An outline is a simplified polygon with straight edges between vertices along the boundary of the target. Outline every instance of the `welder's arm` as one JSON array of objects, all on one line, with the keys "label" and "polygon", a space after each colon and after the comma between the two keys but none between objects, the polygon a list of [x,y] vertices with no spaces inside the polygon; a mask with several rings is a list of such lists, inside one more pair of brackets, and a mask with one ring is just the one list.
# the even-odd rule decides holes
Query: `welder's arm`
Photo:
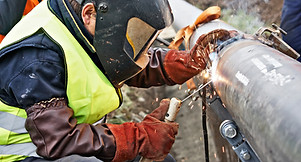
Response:
[{"label": "welder's arm", "polygon": [[26,4],[27,0],[0,0],[0,34],[2,35],[6,35],[15,24],[22,18],[24,9]]},{"label": "welder's arm", "polygon": [[158,86],[166,84],[169,85],[175,85],[176,83],[172,80],[169,77],[165,71],[163,65],[163,61],[165,57],[167,52],[169,51],[168,49],[158,48],[149,48],[148,53],[150,60],[148,64],[145,69],[144,69],[139,73],[132,78],[126,81],[125,84],[132,86],[143,88],[147,88],[153,86]]},{"label": "welder's arm", "polygon": [[205,68],[207,63],[209,59],[209,54],[214,51],[217,46],[217,42],[222,42],[238,35],[238,31],[229,31],[222,29],[217,29],[206,34],[201,35],[196,42],[192,49],[188,51],[170,50],[165,50],[158,48],[150,49],[149,52],[150,57],[150,61],[147,67],[140,73],[131,79],[126,82],[126,84],[131,85],[138,87],[149,87],[155,85],[161,85],[166,84],[168,85],[181,84],[185,82],[200,72]]},{"label": "welder's arm", "polygon": [[115,138],[107,127],[99,124],[95,126],[88,124],[77,124],[77,120],[73,116],[74,113],[72,109],[67,106],[67,100],[63,98],[55,98],[49,101],[43,101],[35,104],[26,110],[28,116],[26,120],[25,127],[29,133],[33,143],[37,146],[36,152],[41,156],[48,159],[55,159],[73,154],[77,154],[83,156],[94,156],[104,161],[111,161],[115,154],[116,149]]},{"label": "welder's arm", "polygon": [[204,69],[206,64],[202,56],[197,56],[196,48],[191,49],[193,50],[187,51],[171,50],[159,48],[152,48],[147,52],[150,56],[150,61],[146,68],[144,69],[138,74],[129,80],[125,82],[127,85],[139,87],[146,87],[163,85],[165,84],[170,85],[181,84],[194,76]]},{"label": "welder's arm", "polygon": [[96,125],[84,124],[77,124],[77,120],[73,116],[73,110],[67,106],[67,102],[66,99],[60,98],[55,98],[49,101],[43,101],[32,106],[26,110],[28,117],[27,117],[25,126],[30,135],[32,141],[37,147],[36,152],[41,156],[48,159],[54,159],[73,154],[77,154],[83,156],[94,156],[104,161],[112,161],[119,162],[134,159],[136,156],[141,155],[150,159],[163,160],[170,150],[175,139],[178,129],[178,124],[174,123],[166,123],[162,121],[168,109],[169,100],[163,100],[158,108],[152,113],[146,116],[142,122],[138,123],[129,122],[118,125],[116,124],[100,124]]}]

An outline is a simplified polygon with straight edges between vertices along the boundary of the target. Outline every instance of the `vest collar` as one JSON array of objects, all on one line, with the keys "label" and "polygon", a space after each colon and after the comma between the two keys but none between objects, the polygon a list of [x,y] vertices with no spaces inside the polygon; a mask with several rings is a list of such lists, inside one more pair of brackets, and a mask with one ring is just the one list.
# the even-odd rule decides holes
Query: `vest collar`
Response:
[{"label": "vest collar", "polygon": [[93,39],[92,35],[88,32],[78,17],[73,10],[68,0],[50,0],[48,4],[48,6],[53,13],[57,16],[68,29],[72,34],[85,50],[89,53],[96,53],[95,49],[93,45]]}]

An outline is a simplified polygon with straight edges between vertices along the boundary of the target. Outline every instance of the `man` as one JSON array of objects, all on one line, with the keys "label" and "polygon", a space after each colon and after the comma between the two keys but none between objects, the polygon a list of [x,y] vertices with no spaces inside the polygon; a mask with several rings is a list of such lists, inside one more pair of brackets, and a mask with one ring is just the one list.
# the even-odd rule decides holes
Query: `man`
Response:
[{"label": "man", "polygon": [[11,29],[22,17],[22,16],[27,14],[37,5],[38,5],[41,0],[4,0],[0,1],[0,43],[4,38],[5,36]]},{"label": "man", "polygon": [[[301,53],[301,36],[300,38],[301,30],[301,1],[299,0],[284,0],[283,6],[282,10],[281,21],[280,27],[286,31],[287,33],[287,35],[283,35],[283,40],[295,50],[297,51],[295,52]],[[301,59],[299,56],[298,61],[300,61]]]},{"label": "man", "polygon": [[[0,110],[0,140],[1,144],[0,149],[1,159],[8,161],[42,161],[59,159],[94,157],[103,161],[123,161],[132,160],[138,155],[154,160],[163,160],[169,152],[177,134],[178,127],[177,123],[168,123],[162,122],[169,105],[169,100],[162,100],[159,107],[150,114],[140,123],[129,122],[118,125],[98,122],[108,113],[119,107],[122,101],[122,96],[119,88],[124,84],[140,87],[181,84],[201,71],[206,65],[204,59],[197,49],[197,45],[190,51],[185,51],[153,49],[145,53],[158,34],[160,30],[171,24],[173,19],[169,5],[166,0],[134,0],[130,1],[118,0],[48,0],[41,3],[36,7],[13,28],[0,45],[0,65],[1,71]],[[83,161],[92,160],[87,158]]]}]

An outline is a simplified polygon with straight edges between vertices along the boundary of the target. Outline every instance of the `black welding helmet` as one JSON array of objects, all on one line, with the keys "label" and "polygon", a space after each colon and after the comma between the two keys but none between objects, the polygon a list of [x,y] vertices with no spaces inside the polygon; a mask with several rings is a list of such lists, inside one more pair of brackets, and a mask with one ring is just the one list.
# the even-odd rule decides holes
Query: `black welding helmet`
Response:
[{"label": "black welding helmet", "polygon": [[132,77],[144,68],[145,68],[148,62],[147,50],[156,38],[161,30],[172,24],[173,18],[168,0],[98,0],[96,5],[97,13],[94,41],[94,46],[98,56],[108,77],[115,87],[121,87],[123,82]]}]

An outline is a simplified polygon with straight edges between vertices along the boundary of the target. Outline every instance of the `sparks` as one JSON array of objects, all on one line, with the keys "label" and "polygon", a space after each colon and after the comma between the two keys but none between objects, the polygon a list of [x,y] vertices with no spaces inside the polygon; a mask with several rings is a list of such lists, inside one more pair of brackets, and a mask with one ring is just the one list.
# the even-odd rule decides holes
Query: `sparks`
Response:
[{"label": "sparks", "polygon": [[194,105],[193,105],[189,108],[192,109],[193,109]]},{"label": "sparks", "polygon": [[224,107],[225,109],[226,107],[226,106],[223,102],[222,104]]},{"label": "sparks", "polygon": [[203,75],[205,79],[208,79],[209,77],[210,76],[208,71],[205,71],[207,72],[203,74],[205,75]]},{"label": "sparks", "polygon": [[205,110],[207,108],[204,106],[202,106],[202,109]]}]

